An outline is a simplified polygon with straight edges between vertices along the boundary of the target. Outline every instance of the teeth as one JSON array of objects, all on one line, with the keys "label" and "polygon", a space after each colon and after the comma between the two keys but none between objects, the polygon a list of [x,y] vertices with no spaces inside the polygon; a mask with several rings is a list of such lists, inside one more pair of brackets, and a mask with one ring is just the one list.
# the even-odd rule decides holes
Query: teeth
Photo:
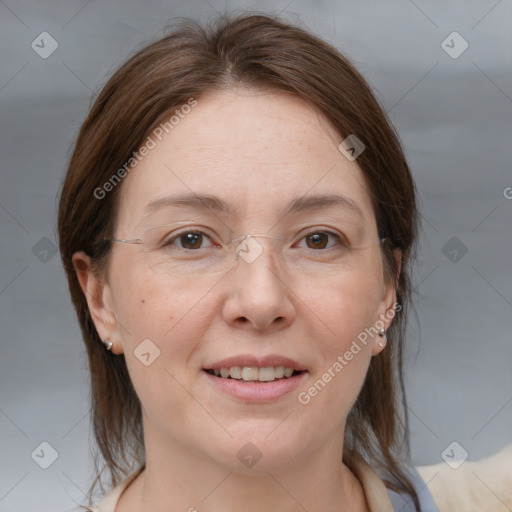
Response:
[{"label": "teeth", "polygon": [[287,368],[282,366],[272,367],[264,367],[260,368],[256,367],[244,367],[234,366],[229,368],[222,368],[213,370],[215,375],[224,378],[230,377],[237,380],[250,381],[270,382],[276,379],[287,378],[291,377],[294,371],[292,368]]},{"label": "teeth", "polygon": [[235,366],[228,369],[228,372],[231,377],[231,378],[239,380],[242,379],[242,368],[238,366]]},{"label": "teeth", "polygon": [[275,380],[275,371],[274,367],[264,367],[259,369],[258,380],[261,381],[271,381]]},{"label": "teeth", "polygon": [[245,381],[252,381],[259,380],[258,378],[259,374],[259,371],[257,367],[243,367],[242,370],[242,379]]}]

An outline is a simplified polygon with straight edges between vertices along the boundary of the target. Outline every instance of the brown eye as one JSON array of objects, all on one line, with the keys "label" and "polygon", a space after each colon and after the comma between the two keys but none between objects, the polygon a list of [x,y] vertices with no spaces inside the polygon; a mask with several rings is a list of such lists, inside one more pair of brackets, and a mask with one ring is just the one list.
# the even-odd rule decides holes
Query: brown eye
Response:
[{"label": "brown eye", "polygon": [[319,233],[314,233],[309,235],[305,237],[307,246],[312,249],[323,249],[327,246],[329,239],[329,233],[317,232]]},{"label": "brown eye", "polygon": [[208,236],[201,232],[183,232],[167,240],[164,245],[167,247],[173,246],[180,249],[193,250],[197,250],[203,248],[203,243],[209,240]]},{"label": "brown eye", "polygon": [[311,235],[306,236],[306,243],[310,249],[325,249],[329,240],[329,236],[325,233],[314,233]]},{"label": "brown eye", "polygon": [[180,242],[183,248],[188,249],[198,249],[201,247],[203,240],[203,235],[200,233],[194,232],[184,234],[179,237]]}]

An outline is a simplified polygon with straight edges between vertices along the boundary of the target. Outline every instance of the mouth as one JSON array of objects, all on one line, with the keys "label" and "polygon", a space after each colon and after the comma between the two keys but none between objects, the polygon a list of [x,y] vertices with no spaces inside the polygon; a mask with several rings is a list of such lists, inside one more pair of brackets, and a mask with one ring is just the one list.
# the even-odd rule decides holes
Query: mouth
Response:
[{"label": "mouth", "polygon": [[288,379],[305,372],[302,370],[297,370],[291,367],[279,366],[267,366],[263,367],[251,366],[232,366],[230,367],[224,367],[213,369],[213,368],[203,370],[211,375],[223,379],[232,379],[247,382],[270,382]]},{"label": "mouth", "polygon": [[309,373],[305,366],[290,358],[278,355],[269,355],[265,357],[257,357],[248,354],[233,357],[205,364],[202,372],[208,382],[221,392],[244,402],[262,403],[275,401],[289,394],[305,381]]}]

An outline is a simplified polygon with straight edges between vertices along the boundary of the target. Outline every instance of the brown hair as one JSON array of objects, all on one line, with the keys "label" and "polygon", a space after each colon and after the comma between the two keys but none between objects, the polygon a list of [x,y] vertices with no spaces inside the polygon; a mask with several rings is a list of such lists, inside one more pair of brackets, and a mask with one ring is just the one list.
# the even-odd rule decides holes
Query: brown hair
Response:
[{"label": "brown hair", "polygon": [[[373,357],[361,392],[347,419],[344,459],[348,464],[353,457],[362,456],[383,474],[388,487],[410,494],[419,511],[418,497],[399,461],[402,453],[408,454],[408,438],[402,363],[404,334],[410,299],[409,258],[416,235],[417,214],[414,183],[397,135],[364,78],[336,49],[302,29],[268,16],[252,14],[220,19],[205,28],[187,19],[166,36],[139,51],[116,72],[100,92],[80,130],[61,193],[58,223],[61,254],[88,354],[91,376],[92,419],[96,442],[114,486],[132,469],[130,461],[145,464],[140,403],[131,383],[123,355],[115,355],[105,350],[96,331],[72,263],[72,254],[85,250],[100,274],[106,267],[110,248],[102,238],[112,235],[121,183],[99,200],[94,191],[103,186],[132,156],[155,128],[173,111],[193,98],[197,99],[209,92],[233,86],[247,86],[286,91],[303,99],[330,122],[342,138],[354,133],[364,144],[366,149],[357,159],[373,201],[379,232],[386,240],[382,248],[386,278],[396,284],[398,302],[402,307],[388,331],[388,347],[377,357]],[[397,280],[396,250],[401,250],[401,271]]]}]

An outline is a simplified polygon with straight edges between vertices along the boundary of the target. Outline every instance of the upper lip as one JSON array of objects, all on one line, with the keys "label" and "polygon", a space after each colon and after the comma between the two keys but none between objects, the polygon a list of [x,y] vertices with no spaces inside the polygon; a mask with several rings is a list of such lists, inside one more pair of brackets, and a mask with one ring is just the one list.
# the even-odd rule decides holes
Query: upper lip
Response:
[{"label": "upper lip", "polygon": [[204,369],[209,369],[218,370],[222,368],[229,368],[234,366],[245,367],[257,367],[261,368],[266,367],[274,367],[281,366],[293,369],[297,371],[303,371],[307,368],[296,361],[288,357],[280,355],[268,355],[263,357],[259,357],[252,355],[241,355],[235,356],[216,361],[204,367]]}]

